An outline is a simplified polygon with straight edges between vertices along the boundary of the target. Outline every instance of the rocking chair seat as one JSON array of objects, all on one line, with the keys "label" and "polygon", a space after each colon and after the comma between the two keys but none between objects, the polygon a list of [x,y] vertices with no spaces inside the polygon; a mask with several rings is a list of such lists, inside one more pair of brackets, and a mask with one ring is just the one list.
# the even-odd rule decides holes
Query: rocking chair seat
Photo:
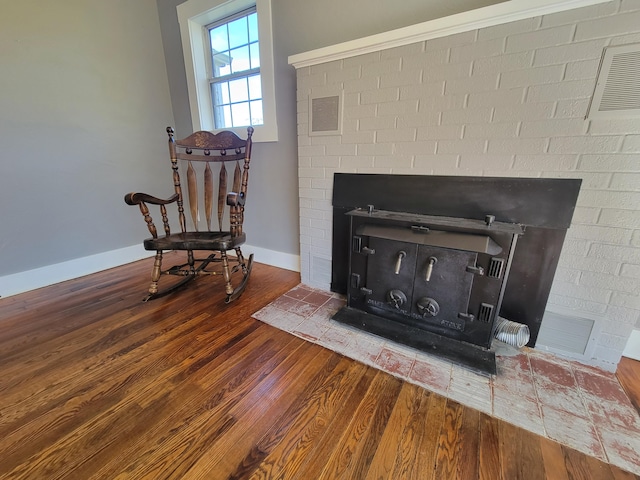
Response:
[{"label": "rocking chair seat", "polygon": [[233,237],[230,232],[225,232],[205,231],[203,232],[194,232],[176,233],[157,238],[149,238],[143,241],[145,250],[209,250],[224,251],[231,250],[243,244],[247,236],[243,233],[237,236]]}]

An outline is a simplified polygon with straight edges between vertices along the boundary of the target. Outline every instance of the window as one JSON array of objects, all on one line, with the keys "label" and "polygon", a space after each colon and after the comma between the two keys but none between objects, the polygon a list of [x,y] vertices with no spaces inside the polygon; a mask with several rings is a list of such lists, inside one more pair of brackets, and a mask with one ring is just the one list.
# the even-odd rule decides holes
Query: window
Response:
[{"label": "window", "polygon": [[258,28],[256,8],[251,9],[224,19],[208,26],[212,73],[210,80],[212,102],[215,129],[263,124]]},{"label": "window", "polygon": [[193,128],[207,130],[231,129],[242,136],[246,135],[246,127],[250,125],[255,128],[254,141],[277,141],[277,133],[271,33],[271,0],[189,0],[177,7],[183,46]]}]

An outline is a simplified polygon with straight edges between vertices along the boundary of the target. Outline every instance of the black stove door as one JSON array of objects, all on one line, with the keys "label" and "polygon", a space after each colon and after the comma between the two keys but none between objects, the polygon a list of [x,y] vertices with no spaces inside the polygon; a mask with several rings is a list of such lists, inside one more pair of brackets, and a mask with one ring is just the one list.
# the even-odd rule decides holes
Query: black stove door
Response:
[{"label": "black stove door", "polygon": [[473,268],[476,264],[477,253],[473,252],[431,246],[419,245],[416,261],[416,272],[412,295],[413,299],[411,313],[412,318],[421,318],[425,323],[433,324],[460,332],[464,332],[467,319],[470,295],[474,278]]},{"label": "black stove door", "polygon": [[475,267],[477,254],[473,252],[424,245],[374,237],[369,237],[369,247],[375,252],[367,256],[366,288],[370,290],[366,301],[369,306],[407,317],[414,324],[438,326],[438,331],[458,334],[464,332],[474,274],[470,272],[468,267]]},{"label": "black stove door", "polygon": [[405,315],[410,315],[412,299],[413,281],[414,281],[418,246],[416,244],[374,237],[369,237],[369,246],[375,252],[367,257],[366,287],[372,292],[367,296],[367,303],[374,307]]}]

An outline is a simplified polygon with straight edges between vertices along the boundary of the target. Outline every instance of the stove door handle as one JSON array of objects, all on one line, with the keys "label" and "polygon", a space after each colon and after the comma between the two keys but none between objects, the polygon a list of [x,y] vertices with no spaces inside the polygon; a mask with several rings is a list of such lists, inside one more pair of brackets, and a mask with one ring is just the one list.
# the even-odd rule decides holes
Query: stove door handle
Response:
[{"label": "stove door handle", "polygon": [[398,275],[400,270],[402,261],[406,256],[407,255],[405,251],[400,251],[399,253],[398,251],[397,259],[395,264],[394,273],[396,275]]},{"label": "stove door handle", "polygon": [[429,257],[427,266],[425,274],[425,281],[428,282],[430,281],[433,269],[433,267],[437,262],[437,258],[432,256],[430,257]]}]

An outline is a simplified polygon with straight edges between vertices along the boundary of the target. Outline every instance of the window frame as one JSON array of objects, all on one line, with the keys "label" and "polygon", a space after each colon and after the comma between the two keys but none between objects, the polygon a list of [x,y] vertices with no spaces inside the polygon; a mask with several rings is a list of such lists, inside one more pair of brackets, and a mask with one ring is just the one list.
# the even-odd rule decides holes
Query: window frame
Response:
[{"label": "window frame", "polygon": [[[258,142],[272,142],[278,140],[275,93],[272,29],[271,0],[190,0],[177,6],[177,10],[183,49],[189,101],[193,130],[221,131],[215,127],[213,108],[209,82],[212,70],[207,25],[251,7],[255,6],[258,17],[258,26],[260,46],[260,71],[261,77],[264,124],[254,126],[253,141]],[[246,127],[227,128],[242,137],[246,136]]]}]

